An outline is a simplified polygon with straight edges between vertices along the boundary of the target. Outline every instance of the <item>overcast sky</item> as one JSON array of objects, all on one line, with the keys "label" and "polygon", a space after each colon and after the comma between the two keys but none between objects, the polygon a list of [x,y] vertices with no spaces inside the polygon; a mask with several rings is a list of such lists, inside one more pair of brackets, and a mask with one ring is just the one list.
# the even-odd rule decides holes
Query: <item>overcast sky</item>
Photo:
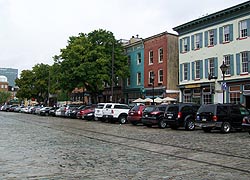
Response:
[{"label": "overcast sky", "polygon": [[138,34],[140,38],[145,38],[166,31],[174,33],[172,28],[206,15],[216,12],[247,1],[248,0],[0,0],[0,68],[17,68],[20,72],[25,69],[31,69],[35,64],[42,63],[52,65],[53,61],[52,57],[59,54],[61,49],[67,45],[67,41],[70,36],[77,36],[79,32],[87,33],[101,28],[113,32],[117,39],[127,39]]}]

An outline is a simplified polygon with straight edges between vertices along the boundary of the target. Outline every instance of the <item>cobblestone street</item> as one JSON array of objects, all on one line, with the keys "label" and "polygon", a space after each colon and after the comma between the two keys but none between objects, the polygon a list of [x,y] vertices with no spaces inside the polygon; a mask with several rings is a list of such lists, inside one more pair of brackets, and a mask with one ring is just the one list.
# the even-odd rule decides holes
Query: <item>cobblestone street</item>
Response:
[{"label": "cobblestone street", "polygon": [[123,125],[73,119],[41,116],[26,114],[0,112],[0,129],[1,133],[0,140],[0,179],[69,179],[104,180],[159,180],[212,180],[216,179],[221,180],[237,179],[248,180],[250,176],[249,163],[250,165],[250,135],[246,132],[233,132],[229,134],[222,134],[216,131],[209,133],[205,133],[199,129],[191,132],[182,130],[160,129],[156,127],[148,128],[140,125],[136,126],[128,124]]}]

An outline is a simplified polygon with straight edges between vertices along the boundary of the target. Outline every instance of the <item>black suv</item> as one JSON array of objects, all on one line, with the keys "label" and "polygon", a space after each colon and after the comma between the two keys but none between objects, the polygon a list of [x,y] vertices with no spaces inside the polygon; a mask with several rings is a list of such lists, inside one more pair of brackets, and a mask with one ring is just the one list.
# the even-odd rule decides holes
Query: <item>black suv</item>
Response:
[{"label": "black suv", "polygon": [[242,128],[242,122],[244,117],[248,115],[249,115],[249,111],[243,106],[239,104],[205,104],[200,107],[197,113],[195,125],[200,126],[205,132],[209,132],[213,129],[218,129],[222,131],[220,132],[226,133],[230,132],[233,128],[237,130],[241,130]]},{"label": "black suv", "polygon": [[163,104],[161,105],[154,105],[145,107],[145,109],[143,111],[142,120],[141,118],[142,123],[148,127],[152,127],[153,125],[157,125],[161,128],[165,128],[167,125],[163,120],[164,113],[166,108],[169,105]]},{"label": "black suv", "polygon": [[164,120],[172,129],[176,129],[180,127],[185,127],[186,130],[194,130],[195,128],[195,116],[200,106],[200,105],[192,103],[180,103],[176,104],[169,104],[165,111],[164,116]]}]

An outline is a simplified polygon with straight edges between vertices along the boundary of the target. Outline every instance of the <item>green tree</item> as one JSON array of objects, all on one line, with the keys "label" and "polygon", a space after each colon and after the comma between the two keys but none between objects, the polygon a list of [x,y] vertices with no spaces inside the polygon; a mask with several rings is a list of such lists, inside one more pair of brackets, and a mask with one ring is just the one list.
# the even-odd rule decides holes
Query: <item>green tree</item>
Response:
[{"label": "green tree", "polygon": [[70,92],[76,87],[82,87],[87,89],[92,95],[96,95],[104,89],[104,83],[107,83],[111,85],[111,77],[112,53],[114,56],[114,77],[121,79],[128,77],[129,71],[127,62],[127,58],[124,53],[122,45],[119,41],[117,41],[112,33],[108,31],[100,29],[101,30],[96,30],[88,34],[81,33],[76,37],[74,36],[69,38],[68,44],[65,48],[61,50],[60,58],[56,58],[56,63],[60,64],[60,72],[58,76],[59,77],[60,87]]},{"label": "green tree", "polygon": [[10,99],[11,95],[11,93],[9,92],[0,91],[0,104],[2,104],[6,102]]},{"label": "green tree", "polygon": [[20,77],[21,78],[16,79],[16,84],[19,88],[19,89],[16,95],[17,97],[22,99],[26,98],[29,99],[34,98],[38,100],[38,102],[45,102],[48,96],[48,92],[49,74],[49,70],[50,66],[45,64],[44,64],[40,63],[42,64],[37,64],[31,69],[33,70],[25,70],[21,72]]}]

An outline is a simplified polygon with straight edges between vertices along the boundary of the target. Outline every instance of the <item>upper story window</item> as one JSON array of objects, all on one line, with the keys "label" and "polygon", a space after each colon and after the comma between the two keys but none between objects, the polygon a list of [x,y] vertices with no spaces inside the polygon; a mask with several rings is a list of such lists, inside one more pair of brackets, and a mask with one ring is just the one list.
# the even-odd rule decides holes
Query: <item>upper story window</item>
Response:
[{"label": "upper story window", "polygon": [[233,41],[233,24],[229,24],[227,25],[226,25],[222,27],[219,28],[219,38],[220,44],[227,43]]},{"label": "upper story window", "polygon": [[188,38],[184,38],[183,41],[183,51],[186,52],[188,51]]},{"label": "upper story window", "polygon": [[200,49],[201,47],[201,39],[200,34],[197,34],[194,36],[195,40],[195,49]]},{"label": "upper story window", "polygon": [[230,36],[229,29],[229,25],[225,26],[224,26],[223,30],[224,28],[224,32],[223,41],[226,42],[230,41],[229,34]]},{"label": "upper story window", "polygon": [[163,62],[163,48],[159,48],[158,51],[158,61],[159,63]]},{"label": "upper story window", "polygon": [[128,58],[127,61],[129,67],[131,64],[131,57],[132,56],[128,55]]},{"label": "upper story window", "polygon": [[223,58],[224,63],[226,64],[228,68],[227,69],[225,73],[227,75],[231,75],[231,67],[230,69],[231,65],[230,67],[231,59],[230,61],[231,58],[230,57],[232,56],[228,55],[224,55]]},{"label": "upper story window", "polygon": [[188,63],[184,63],[183,66],[183,71],[184,73],[183,80],[188,80],[188,71],[189,73],[188,68]]},{"label": "upper story window", "polygon": [[249,65],[248,67],[249,63],[249,55],[248,57],[249,53],[247,52],[243,52],[241,53],[242,65],[242,73],[248,73],[249,71]]},{"label": "upper story window", "polygon": [[210,46],[214,46],[214,39],[215,41],[214,37],[215,35],[214,30],[209,30],[208,33],[208,38],[209,36],[208,41],[208,45]]},{"label": "upper story window", "polygon": [[248,23],[250,21],[244,20],[242,21],[240,21],[239,24],[239,29],[240,33],[239,31],[240,38],[242,38],[247,37],[248,33],[248,31],[247,27],[249,26]]},{"label": "upper story window", "polygon": [[197,61],[195,61],[195,79],[200,79],[201,77],[200,78],[201,65],[201,61],[199,60]]},{"label": "upper story window", "polygon": [[163,70],[161,68],[158,72],[158,78],[159,76],[158,80],[158,83],[163,83]]},{"label": "upper story window", "polygon": [[137,64],[141,64],[141,53],[137,53]]},{"label": "upper story window", "polygon": [[141,85],[141,72],[138,72],[137,75],[137,85]]},{"label": "upper story window", "polygon": [[208,58],[209,68],[209,73],[212,75],[210,76],[215,76],[215,62],[214,58],[210,58],[209,60]]},{"label": "upper story window", "polygon": [[[149,71],[149,76],[148,83],[151,84],[153,83],[153,80],[155,79],[154,74],[154,72],[153,71]],[[154,79],[152,78],[154,77]]]},{"label": "upper story window", "polygon": [[149,64],[153,64],[153,51],[151,51],[153,50],[149,51]]}]

